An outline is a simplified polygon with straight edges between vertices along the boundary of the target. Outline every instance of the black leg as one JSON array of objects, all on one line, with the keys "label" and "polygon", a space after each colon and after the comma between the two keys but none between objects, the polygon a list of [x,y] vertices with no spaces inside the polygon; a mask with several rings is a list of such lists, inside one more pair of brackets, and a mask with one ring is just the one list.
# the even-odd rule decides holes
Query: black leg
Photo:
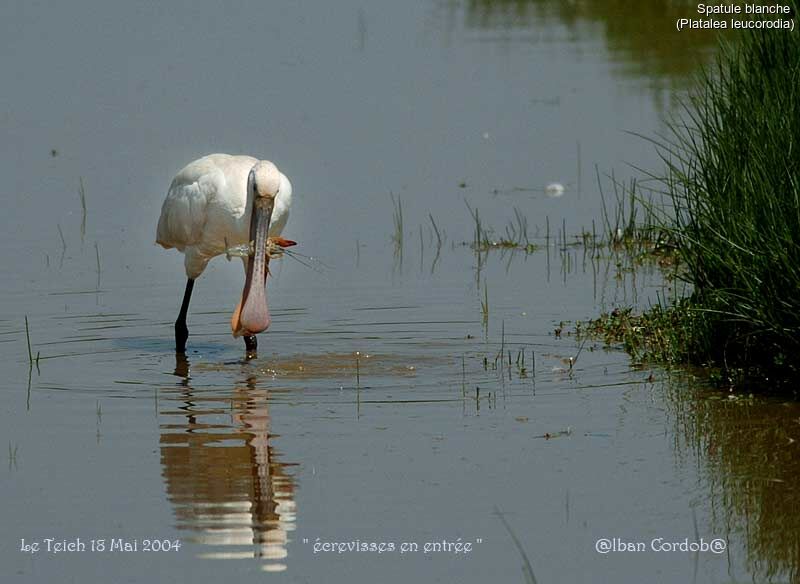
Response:
[{"label": "black leg", "polygon": [[188,336],[188,330],[186,320],[189,305],[194,284],[194,279],[188,278],[183,299],[178,318],[175,323],[176,353],[185,353],[186,343]]}]

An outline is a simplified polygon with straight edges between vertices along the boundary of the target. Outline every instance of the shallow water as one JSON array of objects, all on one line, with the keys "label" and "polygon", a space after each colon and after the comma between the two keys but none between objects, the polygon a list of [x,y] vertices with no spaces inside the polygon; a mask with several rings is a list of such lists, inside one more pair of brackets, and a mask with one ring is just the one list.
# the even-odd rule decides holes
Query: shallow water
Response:
[{"label": "shallow water", "polygon": [[[629,132],[652,133],[714,41],[710,36],[672,37],[673,2],[624,8],[618,3],[536,2],[341,3],[327,7],[245,4],[221,14],[215,6],[14,5],[15,18],[0,24],[0,68],[13,80],[0,97],[6,138],[0,142],[6,211],[0,232],[0,257],[8,275],[0,294],[0,455],[9,450],[0,474],[3,581],[144,582],[268,578],[283,582],[523,581],[526,560],[538,582],[785,581],[797,578],[798,405],[712,392],[690,377],[632,365],[624,353],[573,339],[568,323],[619,305],[645,306],[659,295],[676,293],[655,266],[634,266],[630,258],[558,242],[601,225],[603,208],[594,172],[657,164],[657,154]],[[240,263],[216,259],[194,289],[187,359],[175,359],[171,334],[184,283],[180,256],[153,246],[155,223],[169,178],[187,161],[210,150],[264,153],[292,178],[297,198],[286,233],[304,256],[276,261],[269,289],[274,325],[260,340],[259,358],[249,361],[227,325],[243,281]],[[516,207],[526,218],[534,252],[472,252],[473,224],[467,204],[501,236]],[[725,553],[661,551],[597,553],[600,537],[623,543],[725,539]],[[136,552],[23,553],[21,544],[48,539],[137,543]],[[404,205],[403,241],[394,240],[392,194]],[[144,552],[145,539],[181,543],[176,551]],[[566,186],[562,197],[546,197],[544,186],[556,180]],[[29,368],[25,315],[38,364]]]}]

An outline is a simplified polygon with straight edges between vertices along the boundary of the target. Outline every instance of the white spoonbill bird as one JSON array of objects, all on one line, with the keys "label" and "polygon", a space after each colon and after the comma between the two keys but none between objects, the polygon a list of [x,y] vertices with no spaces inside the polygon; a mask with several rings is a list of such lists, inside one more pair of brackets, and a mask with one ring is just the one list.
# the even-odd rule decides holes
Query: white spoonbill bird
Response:
[{"label": "white spoonbill bird", "polygon": [[167,249],[175,248],[184,253],[184,262],[187,282],[178,318],[175,323],[176,352],[184,354],[188,335],[186,317],[195,279],[200,276],[211,259],[234,248],[250,250],[243,254],[246,274],[242,297],[231,319],[231,326],[234,336],[244,336],[247,351],[254,352],[257,346],[255,334],[265,331],[271,325],[265,288],[270,255],[279,255],[279,249],[295,243],[279,237],[288,219],[292,194],[291,183],[272,162],[243,155],[211,154],[191,162],[174,177],[163,204],[157,228],[156,242]]}]

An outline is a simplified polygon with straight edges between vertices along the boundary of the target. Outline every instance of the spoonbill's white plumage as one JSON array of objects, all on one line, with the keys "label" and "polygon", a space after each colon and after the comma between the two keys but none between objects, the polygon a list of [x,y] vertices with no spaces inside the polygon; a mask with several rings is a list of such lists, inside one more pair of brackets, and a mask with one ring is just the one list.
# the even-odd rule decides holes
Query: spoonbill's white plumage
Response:
[{"label": "spoonbill's white plumage", "polygon": [[235,336],[244,335],[248,351],[256,348],[255,334],[266,329],[270,323],[265,286],[269,256],[268,238],[278,245],[285,246],[293,243],[279,237],[288,219],[292,195],[291,183],[272,162],[241,155],[211,154],[190,163],[174,177],[163,204],[157,228],[156,242],[165,248],[175,248],[184,253],[187,284],[179,316],[175,324],[176,350],[184,353],[187,336],[186,315],[195,279],[200,276],[212,258],[225,253],[232,247],[253,244],[252,254],[244,258],[246,275],[242,298],[232,318],[231,326]]}]

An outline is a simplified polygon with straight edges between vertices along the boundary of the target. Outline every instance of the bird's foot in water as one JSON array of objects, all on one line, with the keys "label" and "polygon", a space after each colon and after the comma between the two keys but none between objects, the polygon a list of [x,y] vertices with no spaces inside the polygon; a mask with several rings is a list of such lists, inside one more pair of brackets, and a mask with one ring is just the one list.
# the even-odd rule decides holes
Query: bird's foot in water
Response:
[{"label": "bird's foot in water", "polygon": [[177,352],[175,356],[176,362],[174,371],[173,375],[180,377],[186,380],[189,380],[189,375],[190,365],[187,357],[184,352]]},{"label": "bird's foot in water", "polygon": [[257,339],[255,335],[250,336],[244,336],[246,351],[245,356],[246,360],[253,359],[257,357]]}]

